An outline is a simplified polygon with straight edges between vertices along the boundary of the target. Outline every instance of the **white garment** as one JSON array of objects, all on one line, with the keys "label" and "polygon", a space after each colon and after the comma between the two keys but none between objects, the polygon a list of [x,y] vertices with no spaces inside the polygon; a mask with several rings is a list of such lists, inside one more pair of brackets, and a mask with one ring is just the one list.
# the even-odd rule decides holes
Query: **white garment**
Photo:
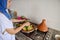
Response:
[{"label": "white garment", "polygon": [[15,40],[15,35],[12,35],[7,32],[6,32],[3,34],[2,34],[6,28],[13,28],[13,24],[12,21],[7,18],[4,14],[0,13],[0,40]]}]

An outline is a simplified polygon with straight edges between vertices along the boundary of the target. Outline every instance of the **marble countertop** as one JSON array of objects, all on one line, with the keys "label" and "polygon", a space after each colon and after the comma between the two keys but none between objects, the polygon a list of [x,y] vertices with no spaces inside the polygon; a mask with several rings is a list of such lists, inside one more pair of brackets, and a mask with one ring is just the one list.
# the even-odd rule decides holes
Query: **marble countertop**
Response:
[{"label": "marble countertop", "polygon": [[[55,40],[55,35],[58,34],[60,35],[60,31],[54,30],[56,29],[49,28],[48,32],[44,33],[37,30],[36,30],[31,33],[22,33],[21,31],[16,34],[15,37],[19,40]],[[33,25],[38,26],[36,24]]]},{"label": "marble countertop", "polygon": [[16,34],[16,38],[19,40],[55,40],[55,36],[56,34],[60,34],[60,31],[59,31],[49,28],[49,31],[47,33],[43,33],[38,31],[35,31],[31,34],[29,34],[30,36],[25,35],[24,33],[20,32]]}]

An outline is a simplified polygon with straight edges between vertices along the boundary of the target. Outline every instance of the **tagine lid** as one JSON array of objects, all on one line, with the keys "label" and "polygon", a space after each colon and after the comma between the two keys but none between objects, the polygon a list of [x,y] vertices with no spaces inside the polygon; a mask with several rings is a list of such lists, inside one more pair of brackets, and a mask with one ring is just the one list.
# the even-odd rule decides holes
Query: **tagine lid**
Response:
[{"label": "tagine lid", "polygon": [[38,30],[42,32],[47,32],[48,30],[48,28],[46,24],[46,19],[41,20],[43,21],[38,25]]}]

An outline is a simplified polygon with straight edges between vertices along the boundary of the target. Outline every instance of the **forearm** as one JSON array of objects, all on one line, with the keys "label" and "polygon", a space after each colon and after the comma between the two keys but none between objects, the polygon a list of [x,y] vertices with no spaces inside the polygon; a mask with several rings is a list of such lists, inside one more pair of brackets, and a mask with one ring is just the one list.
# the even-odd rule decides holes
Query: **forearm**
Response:
[{"label": "forearm", "polygon": [[21,30],[23,30],[21,29],[25,26],[29,26],[31,24],[28,22],[26,23],[25,23],[19,27],[17,28],[7,28],[6,31],[11,34],[15,34]]},{"label": "forearm", "polygon": [[21,22],[26,20],[21,20],[15,19],[11,19],[12,22]]},{"label": "forearm", "polygon": [[15,28],[15,34],[22,30],[22,28],[26,25],[23,25],[17,28]]},{"label": "forearm", "polygon": [[17,28],[7,28],[6,31],[10,34],[15,34],[19,32],[21,30],[23,30],[21,29],[25,26],[23,25]]}]

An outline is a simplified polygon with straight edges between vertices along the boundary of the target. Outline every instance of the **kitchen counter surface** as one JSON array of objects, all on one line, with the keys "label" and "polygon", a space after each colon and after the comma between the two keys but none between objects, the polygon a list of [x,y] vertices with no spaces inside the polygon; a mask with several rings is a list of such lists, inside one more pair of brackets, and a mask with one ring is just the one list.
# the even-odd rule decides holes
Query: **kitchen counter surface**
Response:
[{"label": "kitchen counter surface", "polygon": [[49,31],[46,33],[42,33],[38,31],[33,32],[35,33],[30,34],[29,33],[30,37],[25,34],[21,32],[20,32],[16,34],[16,38],[19,40],[55,40],[55,38],[54,38],[56,34],[60,34],[60,31],[59,31],[52,29],[49,28]]},{"label": "kitchen counter surface", "polygon": [[26,33],[20,32],[16,34],[16,38],[19,40],[55,40],[55,36],[56,34],[60,34],[60,31],[58,31],[54,29],[49,28],[48,32],[44,33],[37,30],[33,31],[35,32],[30,33]]}]

